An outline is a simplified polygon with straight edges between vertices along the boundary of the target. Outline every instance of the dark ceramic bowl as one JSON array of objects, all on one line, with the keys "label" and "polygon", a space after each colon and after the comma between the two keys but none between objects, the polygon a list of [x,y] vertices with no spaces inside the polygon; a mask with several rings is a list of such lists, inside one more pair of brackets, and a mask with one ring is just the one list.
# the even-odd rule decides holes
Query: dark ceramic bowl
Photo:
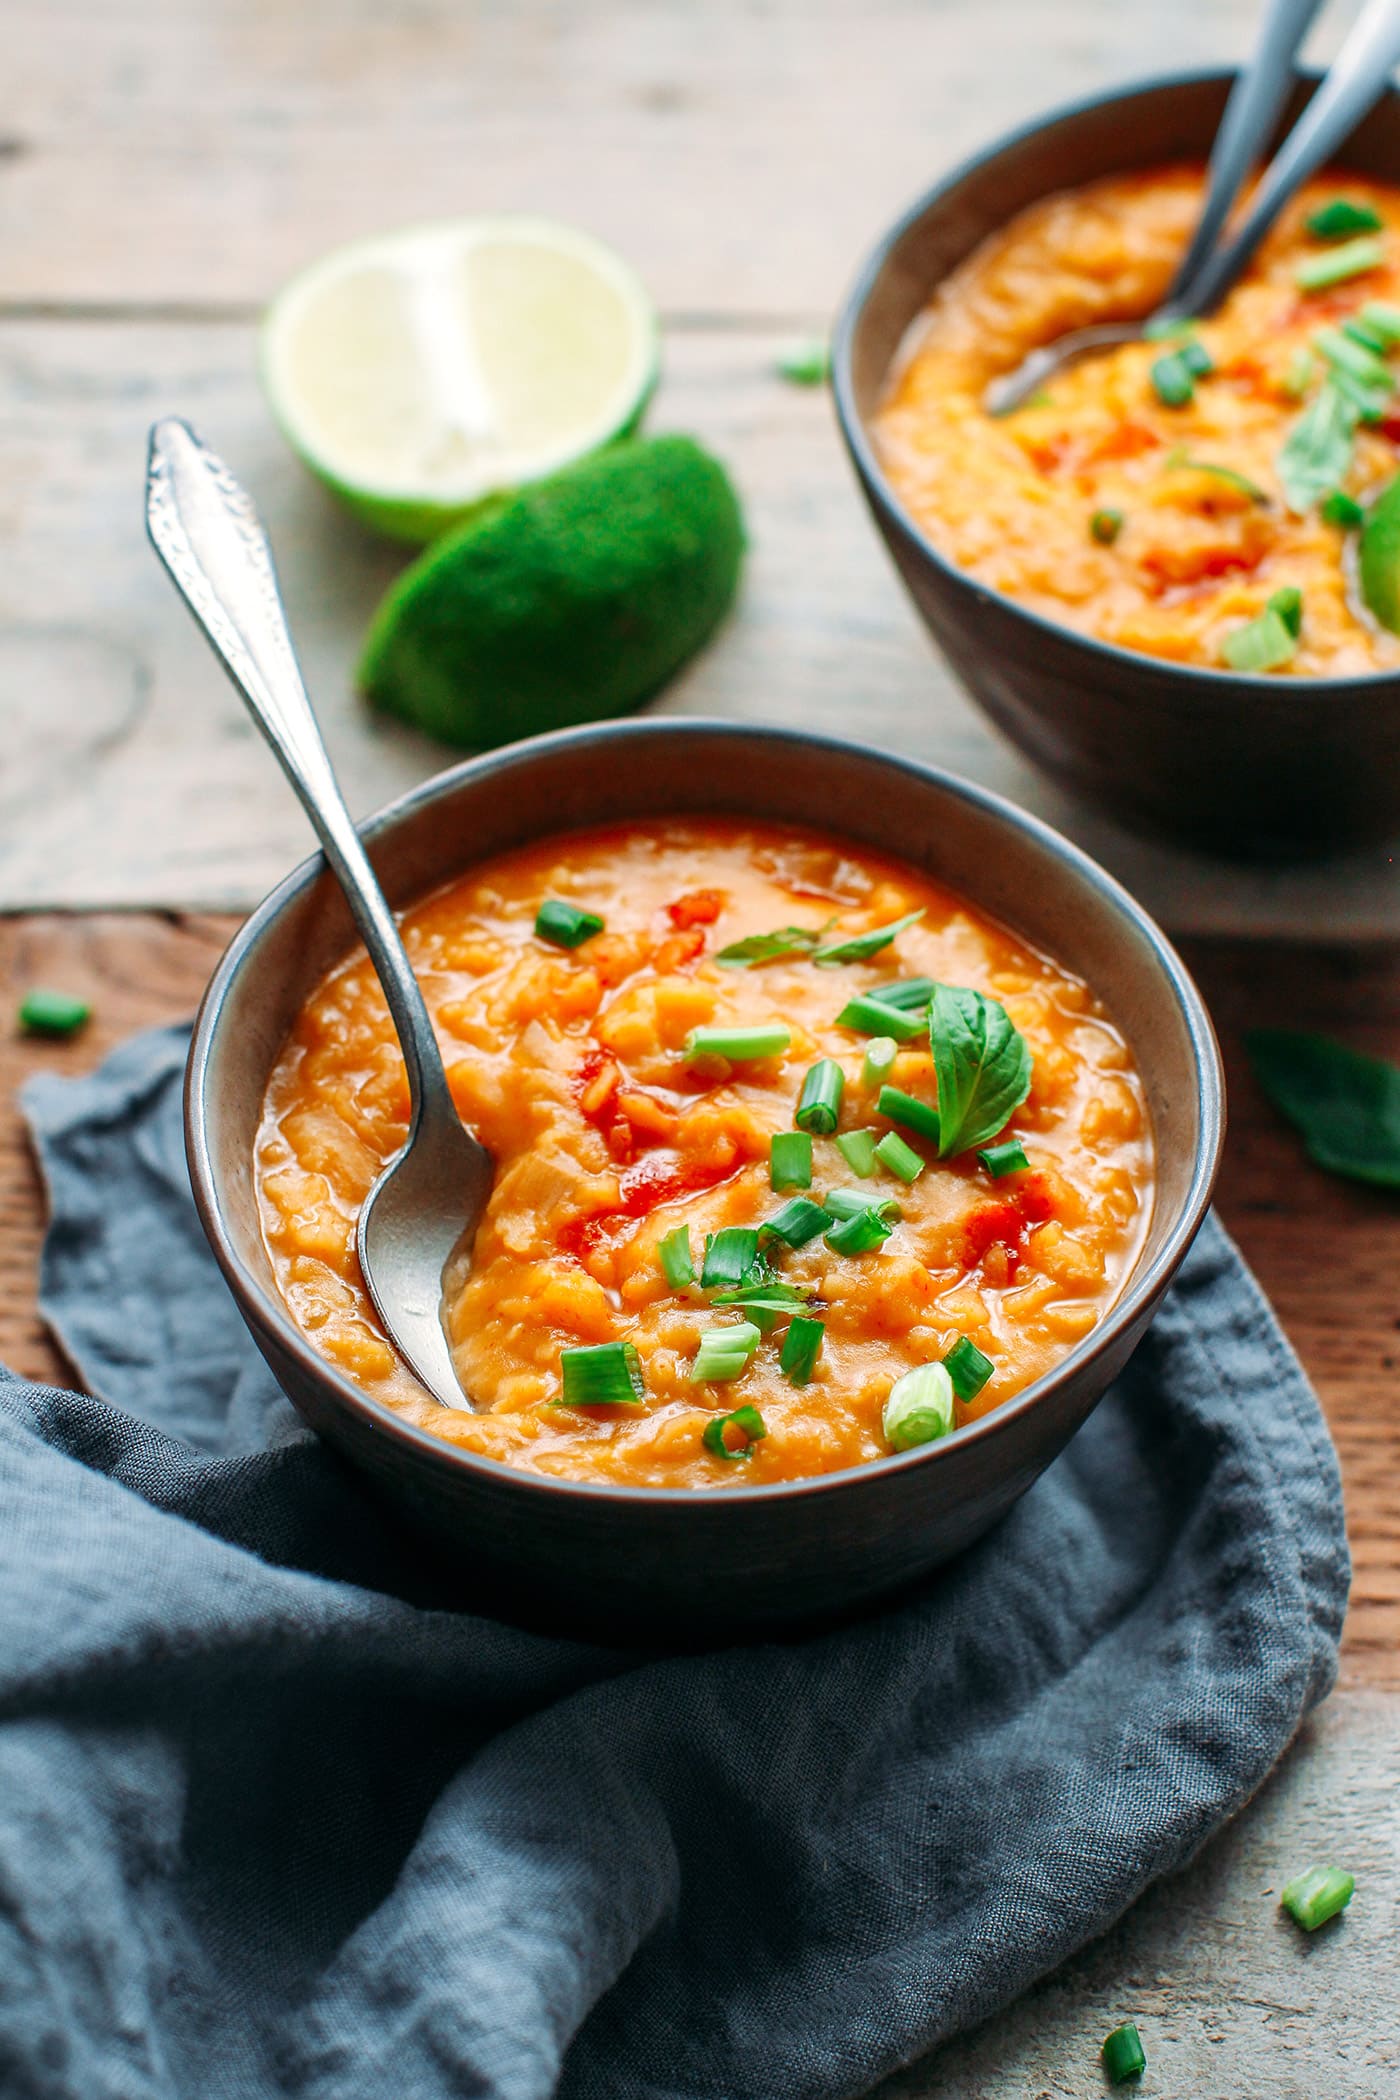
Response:
[{"label": "dark ceramic bowl", "polygon": [[[1069,108],[1013,135],[953,173],[900,219],[863,266],[836,329],[832,373],[841,427],[877,525],[931,634],[973,696],[1004,732],[1047,772],[1124,822],[1227,854],[1290,859],[1376,842],[1400,831],[1400,676],[1389,673],[1331,679],[1281,679],[1172,664],[1078,635],[977,582],[938,553],[895,496],[875,455],[867,427],[904,334],[938,284],[980,241],[1038,198],[1109,174],[1208,154],[1233,77],[1223,73],[1154,82]],[[1345,164],[1369,175],[1400,183],[1400,95],[1391,89],[1351,137]],[[1313,88],[1301,82],[1281,130],[1291,123]]]},{"label": "dark ceramic bowl", "polygon": [[888,851],[893,841],[912,863],[956,887],[1090,982],[1133,1044],[1155,1121],[1160,1181],[1146,1245],[1125,1292],[1091,1336],[1025,1392],[932,1448],[790,1485],[703,1491],[631,1489],[547,1479],[461,1450],[409,1425],[331,1368],[294,1326],[275,1288],[260,1231],[252,1177],[255,1132],[268,1073],[303,999],[354,940],[347,908],[318,855],[292,873],[240,930],[215,974],[198,1018],[187,1075],[187,1143],[196,1202],[213,1248],[259,1348],[306,1421],[383,1489],[463,1572],[462,1595],[514,1616],[615,1639],[706,1640],[731,1629],[724,1600],[742,1598],[743,1633],[844,1613],[917,1576],[982,1533],[1025,1490],[1083,1421],[1141,1336],[1206,1212],[1222,1142],[1222,1076],[1210,1021],[1179,959],[1134,901],[1078,849],[997,798],[946,775],[842,742],[708,722],[656,719],[559,733],[480,758],[435,778],[369,822],[364,835],[391,904],[402,907],[479,860],[553,831],[652,813],[723,812],[811,824]]}]

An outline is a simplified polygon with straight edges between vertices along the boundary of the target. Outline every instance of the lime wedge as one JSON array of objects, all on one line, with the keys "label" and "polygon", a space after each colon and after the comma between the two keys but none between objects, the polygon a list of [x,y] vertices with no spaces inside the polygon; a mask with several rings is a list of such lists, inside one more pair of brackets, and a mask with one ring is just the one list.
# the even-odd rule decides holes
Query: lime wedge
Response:
[{"label": "lime wedge", "polygon": [[1378,621],[1390,631],[1400,633],[1400,475],[1396,476],[1368,508],[1359,534],[1359,575],[1363,599]]},{"label": "lime wedge", "polygon": [[550,474],[636,427],[658,375],[658,332],[655,312],[638,278],[610,249],[586,234],[544,219],[501,217],[427,224],[332,252],[286,285],[266,312],[261,345],[262,373],[273,413],[294,451],[359,517],[395,537],[421,544],[469,514],[486,498]]}]

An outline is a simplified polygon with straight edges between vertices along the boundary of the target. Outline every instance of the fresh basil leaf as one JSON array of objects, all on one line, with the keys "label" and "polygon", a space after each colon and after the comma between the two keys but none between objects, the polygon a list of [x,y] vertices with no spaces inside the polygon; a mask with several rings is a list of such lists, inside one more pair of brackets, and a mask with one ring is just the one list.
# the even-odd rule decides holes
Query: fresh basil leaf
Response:
[{"label": "fresh basil leaf", "polygon": [[930,1035],[938,1089],[939,1156],[944,1157],[974,1149],[998,1135],[1031,1090],[1032,1060],[1027,1044],[1000,1003],[972,989],[937,985],[930,1010]]},{"label": "fresh basil leaf", "polygon": [[1329,378],[1292,427],[1275,461],[1289,509],[1303,513],[1342,482],[1351,464],[1359,407]]},{"label": "fresh basil leaf", "polygon": [[1327,1171],[1379,1186],[1400,1188],[1400,1068],[1383,1060],[1364,1056],[1321,1034],[1267,1029],[1248,1032],[1245,1042],[1256,1077],[1272,1104],[1301,1132],[1308,1157]]},{"label": "fresh basil leaf", "polygon": [[1163,463],[1164,471],[1189,470],[1215,479],[1245,495],[1254,503],[1267,506],[1271,500],[1267,492],[1236,469],[1193,456],[1185,446],[1176,446],[1170,451]]},{"label": "fresh basil leaf", "polygon": [[919,908],[904,915],[895,921],[861,935],[815,950],[812,960],[823,965],[832,965],[869,959],[891,944],[899,933],[925,916],[924,908]]},{"label": "fresh basil leaf", "polygon": [[743,968],[789,955],[809,955],[835,923],[834,915],[818,928],[789,926],[749,936],[730,944],[716,953],[715,961],[730,967]]}]

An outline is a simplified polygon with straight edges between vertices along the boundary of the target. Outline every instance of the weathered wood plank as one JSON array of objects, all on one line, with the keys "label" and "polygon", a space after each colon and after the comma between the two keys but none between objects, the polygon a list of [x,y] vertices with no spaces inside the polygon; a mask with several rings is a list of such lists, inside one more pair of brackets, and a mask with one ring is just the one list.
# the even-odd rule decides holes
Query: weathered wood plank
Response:
[{"label": "weathered wood plank", "polygon": [[[882,2086],[872,2100],[1098,2100],[1108,2089],[1097,2057],[1102,2038],[1125,2018],[1136,2021],[1148,2060],[1141,2092],[1197,2100],[1252,2094],[1277,2100],[1391,2100],[1400,2090],[1400,1997],[1395,1988],[1395,1932],[1400,1913],[1400,1822],[1396,1808],[1400,1761],[1400,1695],[1340,1695],[1320,1710],[1252,1805],[1181,1874],[1152,1888],[1104,1938],[1069,1961],[1003,2013]],[[1343,1919],[1305,1937],[1278,1907],[1278,1891],[1300,1868],[1319,1863],[1342,1865],[1357,1877],[1357,1894]]]},{"label": "weathered wood plank", "polygon": [[[290,457],[272,428],[256,386],[250,324],[13,322],[0,322],[0,703],[8,742],[0,790],[0,909],[123,906],[247,909],[307,850],[302,814],[146,546],[139,513],[146,427],[162,411],[187,412],[257,494],[269,521],[310,683],[353,809],[362,814],[424,777],[455,754],[366,714],[350,690],[357,643],[377,597],[404,557],[348,521]],[[661,707],[856,735],[972,775],[1069,829],[1177,929],[1364,936],[1400,932],[1400,877],[1386,853],[1316,871],[1232,871],[1131,839],[1047,786],[991,732],[934,655],[884,556],[853,485],[826,394],[789,387],[772,370],[782,333],[758,329],[673,330],[654,425],[694,429],[729,461],[746,503],[753,543],[740,610],[712,647],[666,692]]]}]

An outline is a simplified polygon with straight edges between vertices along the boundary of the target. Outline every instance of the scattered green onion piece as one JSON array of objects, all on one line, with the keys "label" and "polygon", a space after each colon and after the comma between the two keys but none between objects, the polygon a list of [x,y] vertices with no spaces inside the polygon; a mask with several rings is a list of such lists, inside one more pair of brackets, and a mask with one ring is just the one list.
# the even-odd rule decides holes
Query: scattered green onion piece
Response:
[{"label": "scattered green onion piece", "polygon": [[1195,384],[1193,374],[1184,361],[1182,353],[1177,350],[1154,361],[1150,368],[1150,377],[1153,388],[1163,405],[1174,408],[1187,406],[1194,398]]},{"label": "scattered green onion piece", "polygon": [[1294,282],[1305,291],[1322,290],[1380,267],[1386,261],[1384,240],[1374,236],[1362,236],[1315,256],[1309,256],[1295,267]]},{"label": "scattered green onion piece", "polygon": [[1329,369],[1329,377],[1332,385],[1352,406],[1357,417],[1364,423],[1373,424],[1382,421],[1389,409],[1391,390],[1389,383],[1384,387],[1368,384],[1349,371],[1333,364]]},{"label": "scattered green onion piece", "polygon": [[1388,348],[1400,343],[1400,308],[1385,302],[1366,302],[1360,310],[1358,318],[1368,329],[1385,340]]},{"label": "scattered green onion piece", "polygon": [[943,1361],[943,1368],[947,1371],[957,1397],[966,1403],[977,1396],[994,1373],[995,1365],[964,1335],[954,1345]]},{"label": "scattered green onion piece", "polygon": [[1357,342],[1339,329],[1324,329],[1319,332],[1315,339],[1318,350],[1335,371],[1349,375],[1368,391],[1388,394],[1393,388],[1393,377],[1388,366],[1370,349]]},{"label": "scattered green onion piece", "polygon": [[930,1362],[904,1373],[894,1384],[885,1403],[882,1418],[884,1436],[894,1450],[901,1451],[942,1438],[951,1431],[954,1421],[955,1397],[953,1384],[944,1365]]},{"label": "scattered green onion piece", "polygon": [[875,1147],[875,1156],[884,1167],[906,1183],[914,1182],[923,1171],[926,1163],[896,1131],[889,1131]]},{"label": "scattered green onion piece", "polygon": [[1348,199],[1337,198],[1309,214],[1304,223],[1309,235],[1331,243],[1355,235],[1378,232],[1382,229],[1383,220],[1371,207],[1357,204]]},{"label": "scattered green onion piece", "polygon": [[825,1328],[821,1320],[799,1315],[792,1320],[783,1341],[779,1357],[780,1368],[791,1384],[803,1388],[809,1383],[824,1340]]},{"label": "scattered green onion piece", "polygon": [[735,1287],[743,1283],[755,1266],[758,1250],[758,1229],[749,1227],[727,1227],[706,1238],[701,1279],[702,1288],[708,1289]]},{"label": "scattered green onion piece", "polygon": [[775,1133],[770,1142],[770,1184],[775,1192],[790,1188],[809,1188],[812,1180],[812,1141],[809,1133],[802,1130]]},{"label": "scattered green onion piece", "polygon": [[864,1208],[858,1215],[838,1221],[826,1234],[826,1244],[835,1252],[849,1256],[859,1255],[877,1247],[890,1236],[893,1228],[874,1208]]},{"label": "scattered green onion piece", "polygon": [[1203,474],[1237,490],[1255,503],[1267,505],[1270,499],[1266,491],[1237,470],[1221,464],[1193,456],[1185,445],[1173,448],[1163,463],[1165,470],[1188,470]]},{"label": "scattered green onion piece", "polygon": [[1215,369],[1214,360],[1204,344],[1193,336],[1183,341],[1177,354],[1182,364],[1193,379],[1210,375]]},{"label": "scattered green onion piece", "polygon": [[860,1215],[867,1210],[874,1210],[878,1216],[887,1221],[898,1221],[903,1215],[895,1198],[883,1198],[871,1193],[853,1189],[836,1188],[822,1198],[829,1225],[831,1218],[846,1220]]},{"label": "scattered green onion piece", "polygon": [[891,944],[898,934],[924,917],[925,909],[920,907],[887,924],[846,940],[814,949],[812,959],[819,965],[830,966],[869,959]]},{"label": "scattered green onion piece", "polygon": [[892,1037],[899,1041],[910,1040],[924,1032],[925,1022],[922,1014],[888,1005],[871,995],[861,994],[851,998],[836,1017],[836,1025],[870,1036]]},{"label": "scattered green onion piece", "polygon": [[606,1405],[636,1407],[645,1404],[645,1387],[637,1350],[631,1342],[614,1342],[563,1349],[560,1360],[563,1387],[561,1405],[576,1408]]},{"label": "scattered green onion piece", "polygon": [[1188,337],[1195,332],[1196,322],[1188,317],[1166,313],[1151,316],[1144,324],[1141,331],[1144,339],[1151,341],[1174,340]]},{"label": "scattered green onion piece", "polygon": [[1109,2034],[1102,2045],[1101,2056],[1106,2073],[1111,2083],[1118,2084],[1140,2074],[1146,2068],[1146,2057],[1137,2028],[1132,2022],[1126,2022]]},{"label": "scattered green onion piece", "polygon": [[1391,340],[1386,334],[1363,321],[1359,316],[1350,316],[1342,321],[1340,325],[1342,334],[1367,351],[1382,358],[1391,347]]},{"label": "scattered green onion piece", "polygon": [[863,1129],[840,1134],[835,1139],[836,1146],[851,1169],[859,1176],[866,1179],[874,1173],[877,1150],[877,1137],[874,1131]]},{"label": "scattered green onion piece", "polygon": [[900,980],[874,987],[868,995],[885,1005],[911,1011],[924,1012],[930,1004],[936,989],[936,981],[926,977],[916,977]]},{"label": "scattered green onion piece", "polygon": [[1301,635],[1303,616],[1303,596],[1301,590],[1295,586],[1285,586],[1271,595],[1267,603],[1269,609],[1277,613],[1292,636],[1296,639]]},{"label": "scattered green onion piece", "polygon": [[534,923],[535,936],[561,948],[571,950],[604,930],[604,919],[596,913],[581,909],[565,901],[552,899],[540,904]]},{"label": "scattered green onion piece", "polygon": [[56,1037],[68,1037],[79,1031],[91,1017],[92,1009],[89,1003],[76,996],[56,991],[35,988],[25,995],[18,1009],[18,1016],[21,1027],[26,1033]]},{"label": "scattered green onion piece", "polygon": [[[753,1454],[753,1446],[768,1434],[762,1416],[753,1405],[746,1405],[729,1414],[715,1419],[706,1425],[702,1437],[703,1444],[715,1456],[728,1461],[749,1460]],[[739,1431],[745,1440],[740,1446],[730,1447],[725,1440],[725,1431],[732,1428]]]},{"label": "scattered green onion piece", "polygon": [[794,1119],[799,1129],[822,1135],[831,1135],[836,1129],[844,1088],[844,1071],[834,1059],[821,1059],[811,1067],[805,1077]]},{"label": "scattered green onion piece", "polygon": [[1091,538],[1100,545],[1111,546],[1119,535],[1125,522],[1124,513],[1119,509],[1108,507],[1094,510],[1089,521],[1089,530]]},{"label": "scattered green onion piece", "polygon": [[1293,399],[1301,399],[1307,392],[1316,374],[1317,361],[1311,349],[1304,345],[1298,345],[1292,352],[1281,382],[1283,391]]},{"label": "scattered green onion piece", "polygon": [[785,1052],[791,1046],[791,1030],[786,1024],[773,1023],[742,1027],[704,1026],[693,1029],[686,1038],[683,1055],[688,1063],[707,1058],[722,1058],[731,1063],[759,1060]]},{"label": "scattered green onion piece", "polygon": [[989,1147],[979,1149],[976,1156],[983,1167],[995,1180],[1027,1169],[1029,1164],[1020,1140],[1013,1138]]},{"label": "scattered green onion piece", "polygon": [[1365,514],[1363,507],[1352,497],[1342,490],[1334,490],[1321,504],[1320,513],[1324,520],[1344,530],[1355,529],[1363,523]]},{"label": "scattered green onion piece", "polygon": [[665,1277],[672,1289],[679,1290],[692,1284],[696,1281],[688,1226],[681,1224],[659,1242],[658,1254]]},{"label": "scattered green onion piece", "polygon": [[701,1334],[698,1351],[690,1372],[691,1382],[729,1382],[742,1374],[758,1347],[761,1337],[759,1327],[749,1321],[742,1321],[729,1326],[706,1330]]},{"label": "scattered green onion piece", "polygon": [[1280,667],[1290,661],[1296,652],[1297,640],[1278,611],[1269,606],[1254,619],[1229,631],[1221,642],[1221,654],[1226,664],[1237,672],[1263,673]]},{"label": "scattered green onion piece", "polygon": [[1314,1867],[1306,1870],[1288,1883],[1282,1891],[1280,1901],[1305,1931],[1313,1932],[1348,1905],[1354,1892],[1354,1876],[1334,1868]]},{"label": "scattered green onion piece", "polygon": [[769,1281],[716,1293],[712,1302],[717,1306],[738,1306],[744,1308],[747,1317],[757,1318],[760,1313],[776,1316],[790,1315],[797,1309],[806,1307],[813,1294],[813,1286],[801,1286]]},{"label": "scattered green onion piece", "polygon": [[793,344],[778,358],[776,368],[779,376],[796,385],[813,387],[823,384],[830,375],[830,354],[827,344],[819,338],[811,338]]},{"label": "scattered green onion piece", "polygon": [[896,1059],[899,1046],[895,1039],[885,1036],[871,1038],[867,1043],[864,1054],[862,1070],[862,1083],[866,1091],[875,1092],[885,1083]]},{"label": "scattered green onion piece", "polygon": [[830,1221],[828,1211],[822,1206],[806,1198],[799,1197],[793,1199],[757,1229],[761,1241],[771,1235],[793,1249],[799,1247],[827,1229]]},{"label": "scattered green onion piece", "polygon": [[879,1113],[937,1144],[940,1136],[940,1123],[937,1109],[897,1088],[886,1086],[881,1089],[877,1104]]}]

